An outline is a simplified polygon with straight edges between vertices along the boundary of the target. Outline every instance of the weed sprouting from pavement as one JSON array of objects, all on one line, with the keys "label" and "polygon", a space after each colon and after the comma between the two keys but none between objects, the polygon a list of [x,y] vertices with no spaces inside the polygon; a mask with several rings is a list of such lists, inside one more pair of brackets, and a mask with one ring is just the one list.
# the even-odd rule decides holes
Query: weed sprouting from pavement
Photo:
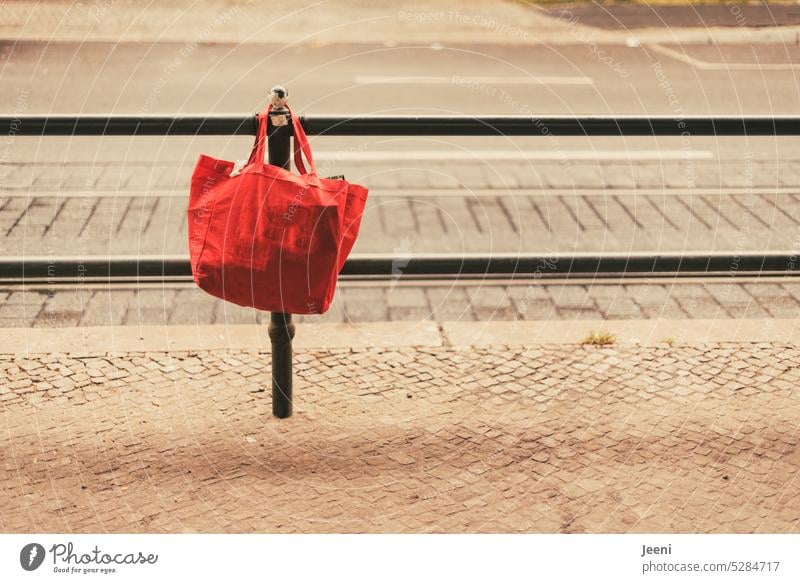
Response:
[{"label": "weed sprouting from pavement", "polygon": [[600,332],[590,331],[588,335],[581,341],[581,345],[605,346],[614,344],[616,340],[616,336],[614,334],[607,332]]}]

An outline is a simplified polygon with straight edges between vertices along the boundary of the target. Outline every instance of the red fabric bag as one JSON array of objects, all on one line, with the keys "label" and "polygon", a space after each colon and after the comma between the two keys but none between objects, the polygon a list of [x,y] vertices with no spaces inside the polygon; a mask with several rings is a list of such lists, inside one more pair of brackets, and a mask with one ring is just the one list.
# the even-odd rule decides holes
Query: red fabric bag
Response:
[{"label": "red fabric bag", "polygon": [[[297,314],[322,314],[329,308],[334,294],[338,275],[355,242],[367,196],[367,188],[338,179],[318,178],[307,137],[297,117],[290,113],[294,131],[295,161],[299,175],[264,162],[269,107],[258,116],[256,140],[247,164],[238,174],[230,175],[235,163],[201,155],[193,172],[188,213],[189,248],[192,272],[197,285],[211,295],[244,306],[265,310]],[[306,172],[302,159],[304,154],[311,172]]]}]

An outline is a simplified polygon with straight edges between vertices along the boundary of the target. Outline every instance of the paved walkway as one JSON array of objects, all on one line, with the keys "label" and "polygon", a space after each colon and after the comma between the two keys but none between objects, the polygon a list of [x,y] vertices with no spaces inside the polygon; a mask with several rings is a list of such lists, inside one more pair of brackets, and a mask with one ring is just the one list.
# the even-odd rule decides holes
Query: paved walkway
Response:
[{"label": "paved walkway", "polygon": [[70,532],[798,532],[800,524],[800,452],[798,445],[800,354],[796,344],[737,342],[699,345],[583,347],[571,344],[481,347],[435,346],[300,350],[296,357],[296,415],[287,421],[271,419],[268,395],[256,392],[268,376],[268,354],[242,349],[61,353],[0,356],[1,447],[0,466],[0,531]]},{"label": "paved walkway", "polygon": [[[418,322],[424,320],[472,322],[512,321],[574,321],[618,319],[631,320],[667,318],[679,320],[761,318],[791,319],[800,316],[800,279],[792,277],[764,277],[678,280],[660,279],[619,282],[599,280],[526,281],[440,282],[425,285],[394,282],[372,284],[340,282],[333,304],[327,314],[296,318],[298,322]],[[266,313],[220,301],[191,284],[127,286],[86,285],[78,287],[0,285],[0,328],[22,327],[53,328],[63,327],[236,324],[259,323],[269,320]]]}]

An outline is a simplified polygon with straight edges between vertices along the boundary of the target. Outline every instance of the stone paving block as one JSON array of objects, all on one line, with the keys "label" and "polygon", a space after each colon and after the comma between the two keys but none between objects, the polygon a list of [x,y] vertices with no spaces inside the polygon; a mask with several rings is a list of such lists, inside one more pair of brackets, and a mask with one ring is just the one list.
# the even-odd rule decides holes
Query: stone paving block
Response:
[{"label": "stone paving block", "polygon": [[738,304],[732,303],[724,304],[720,304],[729,315],[733,318],[768,318],[772,315],[766,310],[754,299],[750,302],[745,304]]},{"label": "stone paving block", "polygon": [[670,297],[666,297],[664,301],[660,303],[638,303],[644,318],[679,319],[689,318],[688,314],[684,311],[674,298]]},{"label": "stone paving block", "polygon": [[[544,285],[539,281],[527,281],[521,280],[507,285],[507,292],[514,302],[531,300],[532,299],[548,299],[552,296],[548,285]],[[560,286],[552,286],[557,289]]]},{"label": "stone paving block", "polygon": [[366,183],[367,186],[371,189],[397,189],[400,185],[400,177],[395,172],[379,172],[371,175]]},{"label": "stone paving block", "polygon": [[557,308],[558,316],[566,320],[599,320],[604,319],[603,312],[592,306],[583,307],[559,306]]},{"label": "stone paving block", "polygon": [[595,301],[597,306],[597,310],[602,314],[604,318],[611,319],[637,319],[643,317],[641,310],[637,304],[630,298],[622,296],[618,296],[613,298],[596,298]]},{"label": "stone paving block", "polygon": [[607,230],[607,222],[594,205],[589,203],[588,197],[584,196],[567,196],[560,197],[563,204],[568,207],[583,231],[590,231],[595,230],[599,232]]},{"label": "stone paving block", "polygon": [[777,318],[796,318],[800,317],[800,307],[794,299],[790,297],[785,296],[768,299],[770,300],[760,302],[761,308],[771,316]]},{"label": "stone paving block", "polygon": [[635,183],[633,173],[630,165],[612,164],[608,164],[603,167],[603,175],[604,185],[609,188],[635,188]]},{"label": "stone paving block", "polygon": [[34,324],[37,328],[41,326],[48,327],[73,326],[78,324],[91,298],[91,292],[87,290],[65,290],[47,296],[41,311],[37,316]]},{"label": "stone paving block", "polygon": [[667,172],[665,168],[653,165],[642,164],[633,166],[633,174],[635,182],[639,188],[650,187],[664,187],[666,183],[664,176]]},{"label": "stone paving block", "polygon": [[[769,229],[796,229],[798,224],[797,213],[793,211],[794,205],[790,204],[788,195],[781,196],[760,194],[755,197],[755,203],[753,206],[753,213],[758,215],[761,220],[764,224],[769,225]],[[792,201],[796,204],[796,200]]]},{"label": "stone paving block", "polygon": [[432,319],[432,311],[428,308],[404,306],[400,306],[396,307],[388,307],[389,321],[419,321]]},{"label": "stone paving block", "polygon": [[219,307],[216,314],[216,323],[225,325],[258,323],[262,321],[261,312],[251,308],[247,308],[226,302],[222,302]]},{"label": "stone paving block", "polygon": [[443,226],[438,207],[426,198],[410,200],[410,205],[419,237],[412,241],[413,246],[420,240],[424,242],[441,234]]},{"label": "stone paving block", "polygon": [[694,298],[713,299],[713,297],[707,290],[705,284],[689,283],[684,284],[679,282],[676,282],[671,284],[667,285],[670,296],[681,299],[682,298]]},{"label": "stone paving block", "polygon": [[154,309],[169,312],[174,307],[179,289],[164,286],[166,287],[139,288],[135,290],[135,296],[131,303],[131,307],[135,309]]},{"label": "stone paving block", "polygon": [[558,319],[558,312],[552,299],[532,299],[528,301],[515,300],[516,310],[523,320],[533,321],[538,320],[547,320]]},{"label": "stone paving block", "polygon": [[[592,283],[586,286],[589,293],[595,298],[603,298],[612,299],[625,294],[625,288],[618,285],[614,285],[602,283]],[[552,286],[548,288],[553,294],[554,287]]]},{"label": "stone paving block", "polygon": [[71,165],[62,177],[59,188],[67,190],[90,190],[94,188],[103,172],[105,171],[105,166],[101,165]]},{"label": "stone paving block", "polygon": [[381,223],[384,228],[384,232],[387,237],[391,237],[394,242],[393,249],[400,249],[404,251],[407,246],[406,242],[409,235],[418,232],[415,218],[408,200],[393,200],[380,205],[377,210],[381,218]]},{"label": "stone paving block", "polygon": [[704,297],[698,296],[677,296],[672,296],[678,303],[683,311],[687,313],[689,318],[698,319],[708,319],[727,318],[731,317],[730,313],[726,311],[725,307],[709,296]]},{"label": "stone paving block", "polygon": [[[575,162],[568,163],[568,167],[575,178],[575,184],[578,189],[602,189],[604,185],[603,174],[603,170],[604,162],[587,161],[579,163]],[[563,162],[558,164],[563,165]]]},{"label": "stone paving block", "polygon": [[[154,325],[164,325],[168,323],[170,314],[174,311],[178,290],[167,288],[160,289],[156,288],[137,289],[125,315],[125,325],[132,326],[149,324]],[[181,323],[191,323],[187,321]]]},{"label": "stone paving block", "polygon": [[403,168],[400,174],[400,186],[406,188],[414,190],[417,189],[424,189],[429,187],[430,180],[429,176],[430,172],[427,168],[416,168],[411,167],[407,168]]},{"label": "stone paving block", "polygon": [[698,168],[699,164],[693,160],[688,160],[679,163],[665,164],[662,177],[664,185],[669,188],[684,189],[689,189],[694,188],[698,185],[697,176]]},{"label": "stone paving block", "polygon": [[760,282],[756,283],[746,283],[741,285],[751,296],[760,300],[770,301],[776,299],[785,298],[789,295],[785,289],[778,283],[773,283]]},{"label": "stone paving block", "polygon": [[566,308],[580,309],[587,308],[594,308],[594,301],[589,293],[589,290],[584,286],[576,286],[564,286],[558,287],[550,285],[549,290],[555,304],[559,309]]},{"label": "stone paving block", "polygon": [[384,291],[378,288],[358,287],[350,287],[339,291],[340,299],[344,301],[345,317],[346,321],[376,321],[387,320],[389,316],[387,302]]},{"label": "stone paving block", "polygon": [[16,164],[12,165],[6,164],[0,165],[0,188],[10,190],[28,190],[32,185],[36,175],[36,167],[30,164]]},{"label": "stone paving block", "polygon": [[777,171],[779,183],[783,186],[795,186],[800,184],[800,162],[781,160]]},{"label": "stone paving block", "polygon": [[510,319],[516,319],[517,311],[512,300],[504,286],[486,285],[466,288],[466,292],[469,298],[475,318],[479,321],[489,321],[495,319],[507,320]]},{"label": "stone paving block", "polygon": [[545,186],[549,188],[574,188],[577,184],[578,178],[573,168],[565,165],[547,165],[542,167],[542,173]]},{"label": "stone paving block", "polygon": [[460,165],[453,168],[452,172],[462,186],[472,189],[482,189],[490,187],[487,177],[488,172],[484,164],[476,163],[478,164]]},{"label": "stone paving block", "polygon": [[460,286],[454,286],[450,287],[428,287],[424,290],[427,296],[428,304],[431,308],[431,318],[436,321],[470,321],[476,319],[470,304],[470,298],[464,288]]},{"label": "stone paving block", "polygon": [[462,185],[458,178],[448,171],[443,169],[441,170],[437,169],[437,170],[432,171],[427,175],[428,187],[434,189],[453,189],[458,188]]},{"label": "stone paving block", "polygon": [[28,325],[33,322],[36,317],[41,311],[41,304],[2,304],[0,307],[0,319],[7,323],[17,320]]},{"label": "stone paving block", "polygon": [[10,290],[10,291],[3,301],[3,304],[8,305],[27,305],[39,307],[47,300],[48,294],[47,290],[41,291],[37,290],[23,291]]},{"label": "stone paving block", "polygon": [[535,167],[531,166],[514,166],[512,171],[521,188],[539,189],[548,188],[542,172]]},{"label": "stone paving block", "polygon": [[633,298],[640,306],[649,305],[658,306],[663,304],[669,299],[670,295],[668,288],[662,285],[655,284],[643,285],[626,285],[624,291]]},{"label": "stone paving block", "polygon": [[3,315],[3,308],[0,306],[0,328],[31,328],[34,324],[36,314],[32,314],[24,315],[17,312],[10,316]]},{"label": "stone paving block", "polygon": [[83,289],[73,290],[68,289],[66,290],[59,290],[58,293],[47,294],[44,306],[44,309],[49,312],[69,311],[80,312],[86,308],[92,296],[92,291]]},{"label": "stone paving block", "polygon": [[87,304],[84,308],[80,322],[84,326],[118,326],[123,325],[131,301],[134,297],[134,291],[130,291],[110,292],[106,290],[97,290],[91,296]]},{"label": "stone paving block", "polygon": [[[133,303],[128,309],[124,317],[124,324],[128,326],[155,325],[167,325],[169,322],[170,310],[162,308],[142,307]],[[189,322],[180,322],[184,324]]]},{"label": "stone paving block", "polygon": [[485,170],[485,177],[489,188],[501,191],[512,189],[516,189],[520,187],[520,183],[516,175],[508,171],[507,166],[493,166]]},{"label": "stone paving block", "polygon": [[421,288],[398,285],[389,288],[386,294],[386,300],[387,304],[390,308],[401,307],[422,308],[429,309],[428,302],[424,292]]},{"label": "stone paving block", "polygon": [[752,169],[748,172],[750,173],[749,180],[753,186],[759,185],[762,186],[776,187],[780,185],[780,167],[785,161],[771,158],[764,160],[754,160],[752,163]]},{"label": "stone paving block", "polygon": [[310,315],[306,317],[311,321],[316,322],[342,322],[346,321],[346,314],[343,302],[337,301],[336,302],[334,297],[334,301],[330,306],[328,310],[325,314],[317,315]]},{"label": "stone paving block", "polygon": [[220,302],[215,298],[206,294],[198,289],[192,289],[188,290],[179,290],[176,295],[173,304],[172,310],[169,315],[168,323],[198,323],[209,322],[214,323],[216,320],[216,315]]},{"label": "stone paving block", "polygon": [[705,286],[706,291],[721,304],[748,304],[755,301],[754,297],[748,292],[746,287],[736,283],[724,283]]},{"label": "stone paving block", "polygon": [[574,215],[560,202],[558,198],[541,198],[537,199],[531,199],[536,213],[542,218],[546,225],[548,232],[558,233],[560,237],[568,238],[567,240],[574,241],[579,237],[581,229]]}]

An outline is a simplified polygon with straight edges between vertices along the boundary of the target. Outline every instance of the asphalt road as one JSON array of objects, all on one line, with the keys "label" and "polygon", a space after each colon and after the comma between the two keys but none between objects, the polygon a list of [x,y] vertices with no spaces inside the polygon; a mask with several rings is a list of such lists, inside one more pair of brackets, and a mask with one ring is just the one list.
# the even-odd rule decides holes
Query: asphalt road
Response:
[{"label": "asphalt road", "polygon": [[[5,113],[68,112],[161,113],[244,112],[258,110],[272,84],[288,85],[295,109],[308,113],[362,114],[393,113],[469,114],[758,114],[792,114],[800,104],[800,82],[795,64],[800,63],[800,45],[597,46],[576,41],[576,45],[550,46],[457,45],[449,46],[404,46],[356,45],[310,46],[159,43],[18,43],[2,47],[3,61],[0,71],[0,102]],[[90,145],[91,140],[82,138],[73,146],[81,152],[113,157],[132,150],[124,140],[104,140],[102,145]],[[553,148],[539,139],[499,140],[480,140],[481,148]],[[16,141],[3,157],[21,161],[42,150],[39,143]],[[590,143],[610,147],[640,147],[641,140],[597,139]],[[741,152],[741,144],[720,143],[722,152]],[[340,144],[328,137],[319,147],[337,149]],[[408,148],[419,147],[419,140],[404,140]],[[440,147],[449,148],[451,143],[468,143],[442,139]],[[205,143],[220,147],[225,141],[218,138]],[[578,139],[562,148],[584,147]],[[698,139],[691,147],[718,142]],[[158,156],[177,156],[171,147]],[[396,140],[387,148],[400,148]]]}]

